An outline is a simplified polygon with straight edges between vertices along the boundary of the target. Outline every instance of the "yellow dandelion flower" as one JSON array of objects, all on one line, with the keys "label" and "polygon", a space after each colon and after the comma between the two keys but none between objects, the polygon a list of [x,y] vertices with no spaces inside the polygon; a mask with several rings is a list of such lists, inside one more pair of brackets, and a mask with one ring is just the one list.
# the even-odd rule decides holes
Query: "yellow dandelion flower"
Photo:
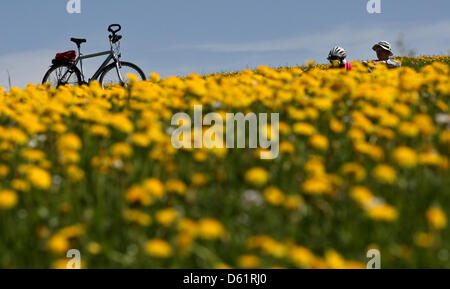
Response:
[{"label": "yellow dandelion flower", "polygon": [[177,211],[175,209],[171,208],[167,208],[159,211],[156,213],[156,218],[157,222],[161,224],[166,227],[173,223],[176,219],[178,215]]},{"label": "yellow dandelion flower", "polygon": [[329,142],[327,138],[324,136],[320,134],[316,134],[312,136],[311,136],[309,140],[309,144],[314,148],[320,150],[327,150],[329,146]]},{"label": "yellow dandelion flower", "polygon": [[374,197],[372,193],[368,188],[361,186],[356,186],[351,189],[351,195],[353,199],[363,206],[367,206],[372,200]]},{"label": "yellow dandelion flower", "polygon": [[9,190],[0,190],[0,209],[4,210],[13,208],[14,207],[15,207],[18,202],[18,198],[17,194],[13,191]]},{"label": "yellow dandelion flower", "polygon": [[433,208],[429,208],[426,212],[426,217],[428,221],[428,222],[433,229],[439,230],[445,228],[447,225],[447,218],[445,214],[441,209],[436,207],[431,207]]},{"label": "yellow dandelion flower", "polygon": [[50,188],[51,184],[51,176],[47,171],[40,168],[34,167],[33,167],[26,171],[27,177],[31,184],[37,188],[45,190]]},{"label": "yellow dandelion flower", "polygon": [[376,166],[374,170],[373,171],[373,175],[375,179],[382,183],[388,184],[392,184],[396,182],[397,178],[397,175],[395,170],[391,167],[387,165],[383,164]]},{"label": "yellow dandelion flower", "polygon": [[220,222],[214,219],[210,218],[204,218],[206,219],[201,219],[198,223],[198,233],[200,237],[210,240],[211,239],[215,239],[224,237],[226,232],[225,229]]},{"label": "yellow dandelion flower", "polygon": [[327,265],[328,268],[333,269],[343,269],[346,267],[346,263],[343,257],[338,253],[334,250],[330,250],[332,249],[325,251],[325,261]]},{"label": "yellow dandelion flower", "polygon": [[293,132],[300,135],[310,136],[314,134],[316,131],[315,127],[308,123],[300,122],[299,123],[295,123],[293,126]]},{"label": "yellow dandelion flower", "polygon": [[99,243],[95,242],[89,242],[87,246],[87,249],[89,253],[93,255],[97,255],[101,253],[102,249],[101,245]]},{"label": "yellow dandelion flower", "polygon": [[248,269],[254,269],[258,268],[260,263],[260,259],[257,256],[248,254],[249,255],[243,255],[239,257],[238,263],[241,268]]},{"label": "yellow dandelion flower", "polygon": [[152,72],[149,76],[150,80],[154,82],[159,82],[160,80],[160,75],[157,73],[156,72]]},{"label": "yellow dandelion flower", "polygon": [[64,135],[59,138],[57,143],[59,151],[74,150],[80,150],[82,146],[82,143],[80,139],[77,135],[72,133],[69,133]]},{"label": "yellow dandelion flower", "polygon": [[164,184],[159,180],[155,178],[149,178],[143,182],[142,186],[147,193],[151,196],[152,196],[156,198],[161,198],[164,194],[165,193]]},{"label": "yellow dandelion flower", "polygon": [[342,174],[355,180],[358,182],[363,181],[366,177],[366,171],[364,167],[358,163],[356,163],[350,162],[352,163],[347,163],[342,166],[340,170]]},{"label": "yellow dandelion flower", "polygon": [[285,198],[284,194],[277,188],[273,186],[269,187],[264,190],[264,197],[268,203],[275,206],[279,206],[280,205],[284,202]]},{"label": "yellow dandelion flower", "polygon": [[112,155],[115,157],[120,158],[127,158],[131,156],[133,152],[132,148],[129,144],[124,142],[120,142],[113,145],[112,145],[110,150]]},{"label": "yellow dandelion flower", "polygon": [[106,138],[110,136],[110,131],[107,127],[103,125],[95,124],[96,125],[92,125],[89,131],[91,134],[97,136],[106,137]]},{"label": "yellow dandelion flower", "polygon": [[413,238],[414,240],[414,242],[417,246],[425,248],[429,248],[433,246],[435,241],[433,235],[429,233],[421,232],[419,232],[415,234]]},{"label": "yellow dandelion flower", "polygon": [[47,244],[49,249],[53,252],[57,254],[63,254],[67,252],[69,250],[70,244],[66,237],[56,234],[58,235],[55,235],[49,239]]},{"label": "yellow dandelion flower", "polygon": [[280,144],[279,149],[280,153],[293,154],[295,153],[295,148],[293,144],[291,142],[287,141],[282,141]]},{"label": "yellow dandelion flower", "polygon": [[297,195],[287,195],[284,202],[284,206],[287,210],[294,211],[298,209],[303,205],[304,205],[304,199]]},{"label": "yellow dandelion flower", "polygon": [[165,187],[166,191],[169,192],[176,193],[180,195],[184,195],[186,193],[187,187],[185,183],[180,180],[175,179],[171,179],[166,182]]},{"label": "yellow dandelion flower", "polygon": [[305,193],[315,195],[330,193],[332,192],[332,185],[330,181],[325,177],[316,177],[314,178],[308,179],[303,183],[301,188]]},{"label": "yellow dandelion flower", "polygon": [[0,177],[5,177],[9,174],[10,170],[8,166],[1,164],[0,167]]},{"label": "yellow dandelion flower", "polygon": [[246,182],[257,187],[260,187],[267,183],[267,182],[269,178],[269,173],[264,169],[260,167],[254,167],[246,172],[245,177]]},{"label": "yellow dandelion flower", "polygon": [[381,204],[373,207],[370,207],[367,211],[368,216],[373,219],[377,220],[386,221],[393,221],[397,219],[398,215],[398,213],[396,209],[389,205],[385,204]]},{"label": "yellow dandelion flower", "polygon": [[150,142],[150,139],[146,134],[142,133],[135,133],[131,136],[131,140],[134,145],[141,147],[145,147],[149,146]]},{"label": "yellow dandelion flower", "polygon": [[342,133],[345,129],[345,128],[344,124],[335,118],[332,118],[330,121],[330,129],[335,133]]},{"label": "yellow dandelion flower", "polygon": [[125,198],[128,203],[135,204],[140,204],[145,206],[149,206],[152,202],[152,195],[146,190],[145,190],[142,186],[134,185],[126,192],[125,197]]},{"label": "yellow dandelion flower", "polygon": [[146,213],[135,209],[129,209],[123,211],[123,217],[127,220],[131,222],[133,222],[141,226],[145,227],[150,225],[152,221],[151,217]]},{"label": "yellow dandelion flower", "polygon": [[147,254],[148,254],[153,257],[158,258],[167,258],[171,256],[172,254],[172,248],[168,242],[164,240],[160,239],[152,239],[148,241],[147,242],[145,247]]},{"label": "yellow dandelion flower", "polygon": [[394,150],[392,155],[394,160],[400,167],[407,168],[412,168],[416,166],[418,162],[418,158],[416,152],[412,149],[411,148],[404,146],[400,146],[402,147],[399,147]]},{"label": "yellow dandelion flower", "polygon": [[11,182],[11,187],[15,190],[21,192],[27,192],[30,190],[30,186],[28,182],[22,179],[13,179]]},{"label": "yellow dandelion flower", "polygon": [[67,168],[67,173],[69,176],[71,181],[75,183],[80,182],[84,177],[84,171],[80,168],[74,165],[72,165]]}]

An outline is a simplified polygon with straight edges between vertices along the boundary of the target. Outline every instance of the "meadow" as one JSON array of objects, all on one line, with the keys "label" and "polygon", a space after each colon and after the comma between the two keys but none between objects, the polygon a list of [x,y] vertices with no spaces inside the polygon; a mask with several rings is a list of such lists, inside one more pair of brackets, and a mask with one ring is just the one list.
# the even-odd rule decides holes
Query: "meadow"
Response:
[{"label": "meadow", "polygon": [[[9,92],[0,87],[0,268],[66,268],[66,253],[70,248],[81,251],[82,268],[366,268],[368,249],[379,249],[382,268],[450,268],[450,235],[447,218],[450,207],[450,56],[398,58],[404,67],[389,71],[381,65],[370,74],[362,64],[356,63],[352,71],[326,70],[324,65],[272,68],[262,66],[253,70],[216,74],[161,78],[153,72],[149,81],[137,82],[130,76],[131,86],[102,89],[98,83],[77,87],[48,88],[44,85],[29,85],[26,89],[12,88]],[[206,113],[279,113],[279,156],[274,159],[261,160],[260,149],[175,149],[171,143],[171,117],[178,112],[185,112],[192,116],[192,107],[200,103]]]}]

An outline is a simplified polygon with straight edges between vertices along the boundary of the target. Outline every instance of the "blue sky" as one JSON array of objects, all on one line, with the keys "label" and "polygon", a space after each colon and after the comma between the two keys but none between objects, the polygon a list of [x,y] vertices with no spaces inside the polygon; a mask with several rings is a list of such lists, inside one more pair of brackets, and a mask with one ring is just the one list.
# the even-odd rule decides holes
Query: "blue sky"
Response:
[{"label": "blue sky", "polygon": [[[324,63],[330,47],[339,44],[348,50],[350,60],[374,58],[374,54],[369,48],[380,40],[390,41],[394,47],[394,52],[399,52],[396,43],[400,33],[404,34],[405,47],[413,49],[419,54],[448,54],[450,47],[450,0],[381,0],[382,14],[369,14],[366,10],[367,0],[159,0],[81,0],[82,14],[69,14],[66,10],[67,0],[3,0],[0,7],[0,23],[2,30],[0,45],[0,85],[8,87],[8,70],[13,86],[24,87],[28,82],[39,83],[56,52],[73,49],[74,45],[69,41],[70,37],[85,37],[88,41],[82,48],[83,52],[88,53],[106,50],[108,46],[106,29],[109,23],[122,23],[124,37],[122,41],[123,60],[134,62],[143,68],[146,74],[155,71],[166,77],[170,75],[185,75],[192,72],[201,73],[218,72],[253,68],[263,64],[273,66],[304,64],[309,58]],[[86,72],[89,77],[101,59],[89,61]]]}]

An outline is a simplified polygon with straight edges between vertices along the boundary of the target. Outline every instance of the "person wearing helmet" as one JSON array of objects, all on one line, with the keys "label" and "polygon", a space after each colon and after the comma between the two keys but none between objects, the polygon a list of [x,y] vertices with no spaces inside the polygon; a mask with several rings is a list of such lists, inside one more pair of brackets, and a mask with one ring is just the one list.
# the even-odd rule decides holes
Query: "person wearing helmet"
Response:
[{"label": "person wearing helmet", "polygon": [[386,64],[388,68],[397,68],[401,66],[402,65],[398,62],[397,62],[391,58],[394,54],[393,54],[391,45],[389,42],[385,41],[380,41],[371,48],[376,52],[378,60],[372,62],[376,64],[381,63]]},{"label": "person wearing helmet", "polygon": [[328,57],[326,58],[330,61],[331,65],[330,68],[344,68],[348,71],[352,69],[352,64],[346,60],[347,54],[346,50],[341,47],[337,46],[330,50]]}]

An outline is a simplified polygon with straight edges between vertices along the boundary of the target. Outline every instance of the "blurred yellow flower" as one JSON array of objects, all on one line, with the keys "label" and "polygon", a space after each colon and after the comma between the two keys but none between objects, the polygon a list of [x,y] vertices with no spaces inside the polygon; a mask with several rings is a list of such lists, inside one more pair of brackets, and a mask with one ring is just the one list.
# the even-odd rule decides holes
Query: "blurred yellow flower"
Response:
[{"label": "blurred yellow flower", "polygon": [[145,227],[150,225],[152,221],[151,217],[146,213],[135,209],[129,209],[123,211],[123,215],[125,219],[131,222],[133,222],[141,226]]},{"label": "blurred yellow flower", "polygon": [[340,169],[343,175],[349,177],[354,180],[358,182],[363,181],[366,177],[366,171],[364,167],[360,164],[358,163],[351,162],[343,165]]},{"label": "blurred yellow flower", "polygon": [[158,82],[160,81],[160,77],[158,73],[154,72],[152,72],[149,76],[150,80],[154,82]]},{"label": "blurred yellow flower", "polygon": [[369,217],[376,220],[389,221],[393,221],[397,219],[398,215],[398,213],[396,209],[389,205],[385,204],[381,204],[370,208],[368,209],[367,213]]},{"label": "blurred yellow flower", "polygon": [[62,236],[57,234],[50,238],[47,243],[50,250],[56,254],[62,254],[66,253],[69,249],[70,244],[66,237]]},{"label": "blurred yellow flower", "polygon": [[8,166],[0,164],[0,177],[5,177],[9,174],[10,170]]},{"label": "blurred yellow flower", "polygon": [[311,124],[302,122],[298,122],[300,123],[295,123],[293,126],[293,130],[295,134],[310,136],[316,133],[316,129]]},{"label": "blurred yellow flower", "polygon": [[316,134],[312,136],[311,136],[309,140],[309,144],[314,148],[320,150],[327,150],[329,145],[329,143],[328,139],[324,136],[320,134]]},{"label": "blurred yellow flower", "polygon": [[72,181],[76,183],[81,181],[84,177],[84,171],[78,167],[74,165],[70,165],[67,169],[67,173]]},{"label": "blurred yellow flower", "polygon": [[208,181],[209,179],[207,175],[203,173],[194,173],[191,178],[191,182],[193,186],[198,187],[204,186]]},{"label": "blurred yellow flower", "polygon": [[325,253],[325,261],[326,263],[328,268],[333,269],[342,269],[346,268],[346,263],[342,256],[334,250],[327,250]]},{"label": "blurred yellow flower", "polygon": [[110,131],[107,127],[103,125],[95,124],[96,125],[92,125],[90,129],[90,133],[97,136],[108,137],[110,136]]},{"label": "blurred yellow flower", "polygon": [[338,133],[342,133],[345,129],[345,128],[344,124],[335,118],[332,118],[330,121],[330,128],[333,132]]},{"label": "blurred yellow flower", "polygon": [[64,135],[59,138],[57,143],[59,151],[72,150],[80,150],[82,147],[82,143],[80,139],[77,135],[72,133],[69,133]]},{"label": "blurred yellow flower", "polygon": [[374,170],[373,171],[373,175],[379,182],[387,184],[391,184],[395,183],[397,179],[397,175],[395,170],[391,167],[387,165],[383,164],[376,166]]},{"label": "blurred yellow flower", "polygon": [[284,204],[283,204],[286,209],[289,210],[294,211],[301,207],[303,204],[304,206],[304,199],[297,195],[287,195],[285,198]]},{"label": "blurred yellow flower", "polygon": [[214,219],[210,218],[203,218],[205,219],[201,219],[198,223],[198,232],[200,237],[210,240],[211,239],[215,239],[224,237],[226,232],[225,229],[220,222]]},{"label": "blurred yellow flower", "polygon": [[176,179],[170,179],[172,180],[168,180],[165,185],[165,190],[168,192],[176,193],[180,195],[184,195],[186,193],[187,187],[185,183],[180,180]]},{"label": "blurred yellow flower", "polygon": [[89,242],[87,246],[87,249],[89,253],[93,255],[97,255],[101,253],[102,249],[101,245],[99,243],[95,242]]},{"label": "blurred yellow flower", "polygon": [[254,167],[246,172],[245,177],[246,182],[257,187],[260,187],[267,183],[267,182],[269,178],[269,173],[264,169],[260,167]]},{"label": "blurred yellow flower", "polygon": [[150,205],[152,202],[152,198],[151,194],[142,187],[137,185],[133,185],[130,189],[129,188],[125,195],[125,198],[128,203],[135,204],[140,204],[146,206]]},{"label": "blurred yellow flower", "polygon": [[131,156],[133,152],[132,148],[131,147],[128,143],[122,142],[118,143],[117,143],[111,146],[111,153],[114,157],[121,158],[127,158]]},{"label": "blurred yellow flower", "polygon": [[330,181],[325,177],[316,177],[311,179],[307,179],[302,185],[302,189],[305,193],[314,195],[321,194],[331,193],[332,191],[332,185]]},{"label": "blurred yellow flower", "polygon": [[414,150],[410,148],[405,146],[400,146],[402,147],[399,147],[394,150],[392,155],[394,160],[400,167],[407,168],[412,168],[416,166],[418,161],[418,158]]},{"label": "blurred yellow flower", "polygon": [[17,205],[18,200],[18,196],[17,195],[14,191],[8,190],[0,190],[0,209],[6,210],[4,209],[10,209]]},{"label": "blurred yellow flower", "polygon": [[152,239],[148,241],[147,242],[145,247],[147,254],[148,254],[153,257],[158,258],[167,258],[171,256],[172,254],[172,248],[168,242],[164,240],[160,239]]},{"label": "blurred yellow flower", "polygon": [[439,208],[435,207],[430,207],[426,212],[426,217],[428,221],[428,222],[433,229],[440,230],[446,227],[447,225],[447,218],[444,212]]},{"label": "blurred yellow flower", "polygon": [[248,269],[255,269],[259,267],[260,261],[258,257],[254,255],[243,255],[239,257],[238,263],[241,268]]},{"label": "blurred yellow flower", "polygon": [[351,189],[351,194],[352,198],[356,201],[362,206],[366,206],[371,202],[374,197],[372,193],[368,188],[361,186],[356,186]]},{"label": "blurred yellow flower", "polygon": [[417,246],[425,248],[429,248],[432,247],[435,241],[433,235],[431,235],[430,233],[420,232],[419,232],[414,235],[414,242]]},{"label": "blurred yellow flower", "polygon": [[157,222],[161,224],[166,227],[173,223],[176,219],[178,215],[178,214],[175,209],[171,208],[166,208],[168,209],[159,210],[156,214],[156,218]]},{"label": "blurred yellow flower", "polygon": [[164,184],[159,180],[155,178],[149,178],[143,182],[143,187],[146,192],[151,196],[158,198],[162,197],[163,196],[165,192],[164,188]]},{"label": "blurred yellow flower", "polygon": [[150,139],[146,134],[142,133],[135,133],[131,136],[131,140],[134,145],[141,147],[147,147],[150,143]]},{"label": "blurred yellow flower", "polygon": [[277,206],[281,205],[285,200],[285,197],[283,193],[277,188],[273,186],[270,186],[264,190],[264,197],[268,203],[272,205]]}]

